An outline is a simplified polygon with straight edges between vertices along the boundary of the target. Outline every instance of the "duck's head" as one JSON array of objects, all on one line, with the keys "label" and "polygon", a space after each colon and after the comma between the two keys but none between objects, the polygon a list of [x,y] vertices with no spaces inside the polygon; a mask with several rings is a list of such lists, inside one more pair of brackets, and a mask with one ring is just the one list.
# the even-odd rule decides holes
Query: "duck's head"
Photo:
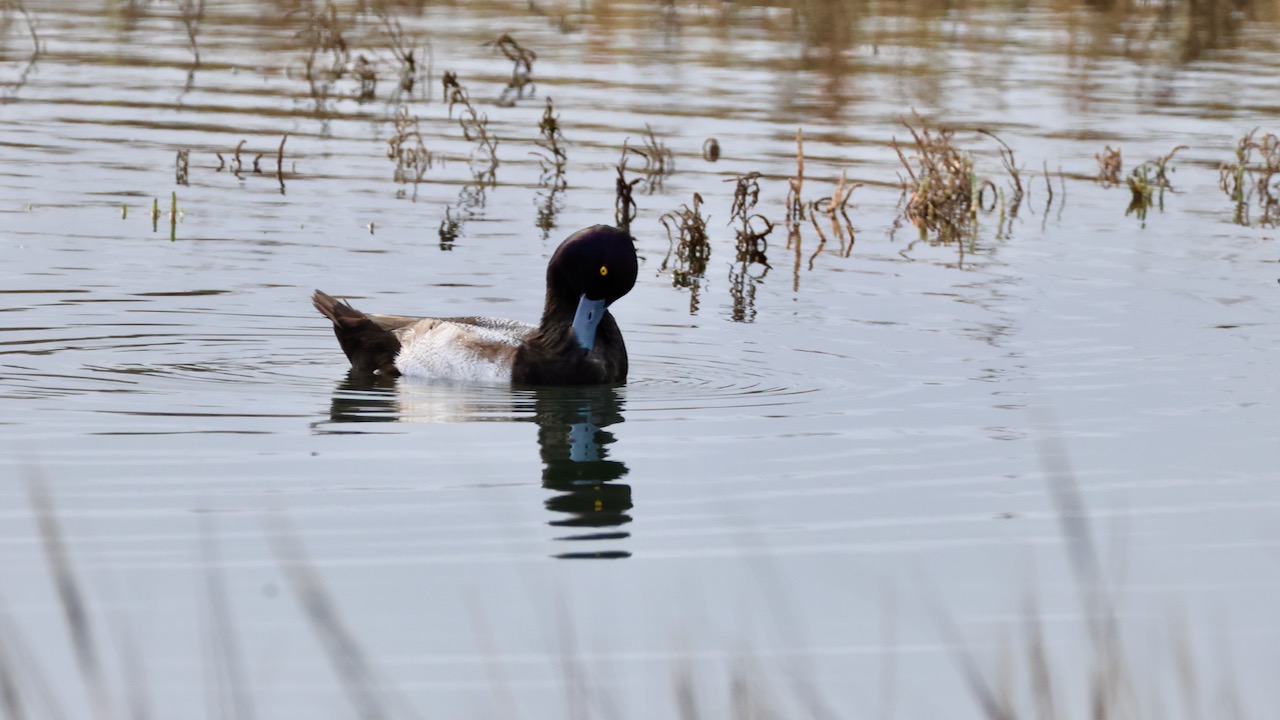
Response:
[{"label": "duck's head", "polygon": [[553,254],[547,269],[548,309],[555,303],[562,306],[577,303],[572,327],[577,344],[583,349],[591,350],[594,345],[595,331],[608,305],[629,292],[637,281],[638,265],[633,238],[625,231],[605,225],[597,225],[579,231],[568,237]]}]

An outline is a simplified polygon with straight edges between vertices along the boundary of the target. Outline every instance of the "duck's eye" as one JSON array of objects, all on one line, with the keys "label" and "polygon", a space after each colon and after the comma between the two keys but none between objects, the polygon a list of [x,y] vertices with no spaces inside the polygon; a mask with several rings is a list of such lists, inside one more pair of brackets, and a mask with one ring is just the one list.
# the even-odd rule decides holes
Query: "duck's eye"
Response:
[{"label": "duck's eye", "polygon": [[602,277],[607,276],[608,272],[608,270],[607,266],[603,265],[599,268],[599,272]]}]

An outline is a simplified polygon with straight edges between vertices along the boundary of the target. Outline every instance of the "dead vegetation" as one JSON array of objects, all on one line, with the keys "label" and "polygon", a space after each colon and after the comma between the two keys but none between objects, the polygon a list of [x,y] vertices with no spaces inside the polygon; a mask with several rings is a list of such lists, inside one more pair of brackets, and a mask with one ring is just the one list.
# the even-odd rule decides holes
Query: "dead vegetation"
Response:
[{"label": "dead vegetation", "polygon": [[564,174],[567,161],[567,154],[564,147],[565,142],[559,123],[559,117],[556,112],[551,98],[547,98],[543,115],[539,123],[539,139],[534,143],[542,152],[533,154],[538,158],[542,171],[541,184],[562,188],[565,184]]},{"label": "dead vegetation", "polygon": [[921,237],[946,242],[972,238],[975,234],[980,186],[971,155],[958,149],[953,143],[955,131],[948,127],[932,128],[917,115],[918,129],[905,119],[900,120],[911,135],[913,143],[909,155],[895,137],[890,142],[908,176],[900,178],[902,192],[899,203],[900,214],[895,223],[894,230],[905,220],[917,228]]},{"label": "dead vegetation", "polygon": [[762,279],[772,267],[769,263],[767,254],[768,246],[767,238],[775,228],[774,224],[762,215],[753,214],[741,220],[741,224],[735,228],[735,261],[741,264],[741,270],[745,273],[746,269],[753,266],[759,267],[761,271],[757,279]]},{"label": "dead vegetation", "polygon": [[[658,138],[650,126],[646,124],[641,147],[630,145],[630,138],[624,140],[621,170],[634,170],[642,175],[648,192],[651,193],[661,188],[666,178],[675,172],[674,155],[662,140]],[[639,157],[644,163],[637,169],[631,168],[628,163],[632,157]]]},{"label": "dead vegetation", "polygon": [[[647,193],[651,194],[662,187],[665,177],[674,171],[674,160],[671,152],[646,123],[646,132],[642,146],[638,147],[630,144],[630,138],[624,139],[621,155],[616,167],[615,194],[615,219],[618,226],[627,229],[635,218],[638,210],[633,196],[636,186],[643,183]],[[628,178],[628,173],[634,173],[636,177]],[[642,163],[632,159],[639,157]],[[638,169],[632,166],[640,164]]]},{"label": "dead vegetation", "polygon": [[804,218],[804,205],[802,196],[804,173],[803,134],[801,129],[797,129],[796,137],[797,153],[796,151],[797,165],[796,175],[788,180],[789,187],[786,202],[786,217],[788,226],[794,225]]},{"label": "dead vegetation", "polygon": [[707,233],[708,218],[701,213],[702,197],[695,192],[692,199],[692,207],[683,204],[678,210],[663,214],[659,219],[666,231],[669,243],[668,252],[659,270],[665,273],[670,267],[673,286],[690,289],[690,314],[696,314],[699,304],[699,292],[711,255],[711,249]]},{"label": "dead vegetation", "polygon": [[14,16],[21,18],[31,39],[32,48],[15,79],[0,81],[0,104],[7,103],[11,96],[26,86],[29,77],[42,53],[42,44],[35,19],[27,10],[22,0],[6,0],[0,3],[0,44],[4,41],[14,23]]},{"label": "dead vegetation", "polygon": [[774,224],[761,214],[754,212],[760,195],[759,181],[761,173],[749,173],[736,177],[730,224],[735,226],[735,257],[728,276],[730,294],[732,301],[730,318],[737,322],[752,322],[757,314],[754,305],[757,284],[763,280],[771,268],[767,258],[768,243],[767,238],[774,228]]},{"label": "dead vegetation", "polygon": [[[796,133],[796,174],[788,180],[788,191],[785,202],[785,223],[787,231],[787,241],[786,248],[793,251],[794,257],[792,290],[799,291],[802,250],[802,223],[806,216],[806,204],[803,200],[804,168],[803,133],[799,127]],[[744,267],[739,277],[741,279],[748,277]],[[735,302],[739,301],[736,294]]]},{"label": "dead vegetation", "polygon": [[199,66],[201,61],[198,43],[200,25],[204,18],[205,10],[205,0],[178,0],[179,17],[185,29],[193,57],[193,68]]},{"label": "dead vegetation", "polygon": [[189,186],[189,149],[184,149],[177,150],[175,161],[175,180],[178,185]]},{"label": "dead vegetation", "polygon": [[1221,163],[1219,167],[1219,186],[1232,200],[1234,207],[1233,221],[1240,225],[1251,225],[1250,198],[1255,198],[1260,214],[1256,222],[1263,227],[1273,227],[1280,223],[1280,187],[1276,187],[1275,179],[1280,175],[1280,138],[1270,132],[1258,136],[1259,128],[1255,128],[1238,140],[1234,161]]},{"label": "dead vegetation", "polygon": [[862,183],[848,181],[844,171],[831,195],[813,201],[810,206],[809,218],[819,238],[819,245],[809,259],[809,266],[812,270],[814,260],[823,250],[829,240],[818,219],[820,215],[830,223],[832,235],[838,240],[841,257],[849,257],[852,251],[855,238],[853,225],[847,211],[847,205],[851,195]]},{"label": "dead vegetation", "polygon": [[511,35],[505,34],[484,45],[501,53],[513,63],[512,77],[503,90],[498,100],[498,106],[503,107],[512,106],[525,96],[526,89],[531,96],[535,88],[532,78],[533,63],[537,58],[536,52],[521,46]]},{"label": "dead vegetation", "polygon": [[0,6],[0,34],[7,33],[12,20],[12,16],[16,15],[22,18],[32,42],[34,55],[39,55],[42,49],[41,41],[34,18],[26,8],[23,0],[5,0]]},{"label": "dead vegetation", "polygon": [[[979,216],[999,212],[998,238],[1006,238],[1032,189],[1011,146],[991,130],[974,130],[992,139],[1006,180],[981,178],[972,153],[959,147],[955,128],[931,124],[916,114],[901,120],[910,141],[889,141],[901,165],[899,211],[889,235],[908,222],[917,228],[920,238],[934,242],[977,241]],[[305,47],[304,72],[316,96],[326,96],[334,80],[344,77],[359,84],[358,99],[369,100],[377,94],[379,68],[385,67],[388,51],[398,70],[398,91],[413,91],[423,72],[426,42],[409,32],[389,11],[361,5],[352,8],[335,0],[303,0],[293,3],[292,16],[301,19],[296,32]],[[814,192],[806,174],[803,130],[796,130],[796,170],[788,179],[783,221],[787,228],[788,245],[800,258],[801,233],[816,233],[817,247],[805,251],[810,269],[818,256],[837,242],[842,256],[850,256],[856,238],[847,205],[854,190],[862,185],[841,173],[829,195],[810,201],[805,196]],[[1254,129],[1239,141],[1234,161],[1221,164],[1219,184],[1235,205],[1235,221],[1250,225],[1252,209],[1261,210],[1256,222],[1273,226],[1280,215],[1280,189],[1274,181],[1280,174],[1280,139]],[[625,139],[616,172],[615,222],[627,228],[637,216],[635,187],[643,182],[645,194],[657,193],[675,170],[674,153],[647,122],[638,146]],[[1126,184],[1131,194],[1127,213],[1143,219],[1151,207],[1162,207],[1165,190],[1170,191],[1171,160],[1181,147],[1125,172],[1120,149],[1109,145],[1094,155],[1098,165],[1096,180],[1104,186]],[[481,112],[455,73],[445,72],[441,83],[450,118],[456,117],[464,138],[473,144],[469,160],[479,188],[493,186],[499,141],[486,114]],[[538,183],[552,191],[541,196],[538,227],[552,227],[560,193],[567,187],[567,157],[559,114],[548,98],[533,143],[542,173]],[[427,149],[416,118],[401,104],[393,113],[394,134],[386,146],[397,184],[417,186],[440,157]],[[533,69],[539,55],[505,32],[483,46],[512,62],[511,76],[496,104],[503,107],[534,93]],[[734,211],[743,257],[764,258],[753,247],[772,231],[773,222],[757,212],[744,219]],[[205,0],[173,0],[188,31],[193,54],[199,64],[197,32],[204,15]],[[360,29],[379,32],[384,40],[381,56],[357,52],[351,37]],[[250,170],[242,142],[228,158],[219,154],[219,167],[242,179]],[[1054,202],[1066,194],[1061,170],[1056,189],[1045,163],[1045,221]],[[700,201],[659,218],[673,238],[683,211],[699,212],[706,205]],[[37,48],[40,40],[20,0],[11,0],[3,5],[4,16],[25,17]],[[175,179],[180,185],[189,183],[189,162],[182,156],[175,160]],[[719,141],[707,138],[701,152],[708,162],[719,160]],[[253,172],[260,174],[263,152],[253,157]],[[277,157],[277,173],[283,190],[283,158]]]},{"label": "dead vegetation", "polygon": [[632,221],[636,218],[638,209],[634,200],[634,187],[644,179],[638,178],[627,179],[625,170],[626,162],[626,147],[624,146],[622,159],[616,167],[615,194],[615,224],[620,228],[628,230]]},{"label": "dead vegetation", "polygon": [[312,98],[321,98],[329,96],[334,82],[343,76],[351,60],[351,54],[344,34],[351,23],[340,16],[338,8],[332,0],[325,0],[324,4],[318,7],[312,1],[306,9],[297,11],[302,17],[302,28],[296,33],[306,52],[303,64],[304,77],[309,82]]},{"label": "dead vegetation", "polygon": [[1135,215],[1140,221],[1144,221],[1149,210],[1154,203],[1162,212],[1165,191],[1174,192],[1168,174],[1173,171],[1168,165],[1176,153],[1188,147],[1180,144],[1163,156],[1145,162],[1134,168],[1128,176],[1126,180],[1131,193],[1131,201],[1126,213]]},{"label": "dead vegetation", "polygon": [[1123,166],[1120,148],[1112,148],[1108,145],[1094,156],[1098,164],[1098,170],[1096,179],[1104,188],[1120,184]]},{"label": "dead vegetation", "polygon": [[400,184],[414,184],[414,200],[417,196],[417,187],[422,181],[433,163],[433,155],[425,146],[420,130],[418,118],[410,113],[407,106],[401,106],[393,119],[395,133],[388,141],[387,157],[396,163],[393,180]]},{"label": "dead vegetation", "polygon": [[[243,180],[245,172],[244,165],[244,148],[247,144],[248,140],[241,140],[232,151],[230,162],[225,158],[221,152],[214,152],[220,164],[215,168],[215,172],[220,172],[225,169],[238,178]],[[277,161],[277,177],[283,187],[283,149],[289,134],[284,134],[276,151]],[[257,175],[262,175],[261,160],[266,156],[266,152],[258,152],[253,156],[250,172]]]},{"label": "dead vegetation", "polygon": [[388,42],[390,51],[399,68],[398,74],[399,78],[398,90],[411,94],[419,80],[421,69],[419,58],[426,54],[423,50],[424,44],[419,37],[408,35],[399,20],[390,16],[384,11],[380,11],[376,14],[381,29]]},{"label": "dead vegetation", "polygon": [[499,163],[496,153],[498,139],[489,132],[487,114],[478,112],[471,102],[469,93],[459,82],[456,73],[445,72],[442,79],[443,90],[448,107],[449,117],[453,117],[453,109],[459,106],[458,122],[465,139],[476,144],[470,156],[471,166],[491,179]]},{"label": "dead vegetation", "polygon": [[[1021,169],[1017,164],[1014,151],[1007,143],[993,132],[979,128],[978,132],[991,138],[999,144],[999,154],[1002,166],[1008,176],[1009,193],[1007,197],[1003,190],[999,190],[1002,214],[1012,218],[1016,218],[1025,194],[1021,176]],[[982,204],[981,197],[978,204]]]}]

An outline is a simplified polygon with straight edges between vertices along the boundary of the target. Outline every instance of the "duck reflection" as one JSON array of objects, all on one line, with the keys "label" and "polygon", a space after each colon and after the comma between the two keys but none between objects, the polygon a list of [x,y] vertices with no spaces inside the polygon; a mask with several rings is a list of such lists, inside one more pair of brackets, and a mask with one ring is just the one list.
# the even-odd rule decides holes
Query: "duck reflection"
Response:
[{"label": "duck reflection", "polygon": [[[623,421],[623,401],[616,387],[599,386],[571,388],[547,388],[536,390],[535,413],[543,472],[543,486],[557,494],[546,500],[546,507],[560,517],[549,522],[552,526],[571,529],[569,533],[559,538],[566,541],[622,540],[630,533],[615,529],[630,522],[631,488],[627,484],[616,482],[629,472],[623,462],[608,459],[608,446],[614,442],[614,435],[603,428]],[[630,555],[624,551],[561,552],[559,558],[622,558]]]},{"label": "duck reflection", "polygon": [[[616,438],[604,428],[623,422],[624,399],[618,387],[604,386],[541,388],[525,390],[426,385],[354,371],[336,386],[330,405],[329,423],[405,422],[532,421],[537,424],[543,486],[553,493],[544,503],[553,516],[548,524],[563,531],[556,539],[572,543],[590,543],[594,548],[556,553],[554,557],[566,559],[614,559],[630,557],[629,551],[599,548],[597,543],[623,541],[630,533],[619,528],[631,522],[631,486],[618,481],[630,472],[623,462],[609,458],[609,447]],[[330,427],[326,432],[344,432]]]},{"label": "duck reflection", "polygon": [[359,373],[352,370],[337,385],[331,399],[330,412],[330,423],[394,422],[400,419],[396,411],[397,401],[395,389],[398,378],[368,373]]}]

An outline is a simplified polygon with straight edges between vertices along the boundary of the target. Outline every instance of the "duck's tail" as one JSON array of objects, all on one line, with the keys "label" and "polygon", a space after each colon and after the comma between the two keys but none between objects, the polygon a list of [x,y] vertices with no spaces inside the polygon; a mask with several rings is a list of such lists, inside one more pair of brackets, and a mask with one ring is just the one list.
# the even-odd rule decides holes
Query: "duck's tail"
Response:
[{"label": "duck's tail", "polygon": [[313,306],[333,323],[334,332],[344,352],[356,371],[395,376],[400,374],[395,365],[395,359],[401,347],[399,340],[393,333],[382,328],[365,315],[348,304],[340,301],[317,289],[313,295]]}]

